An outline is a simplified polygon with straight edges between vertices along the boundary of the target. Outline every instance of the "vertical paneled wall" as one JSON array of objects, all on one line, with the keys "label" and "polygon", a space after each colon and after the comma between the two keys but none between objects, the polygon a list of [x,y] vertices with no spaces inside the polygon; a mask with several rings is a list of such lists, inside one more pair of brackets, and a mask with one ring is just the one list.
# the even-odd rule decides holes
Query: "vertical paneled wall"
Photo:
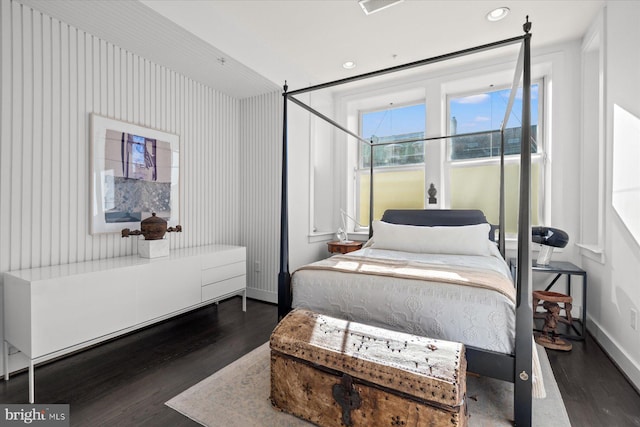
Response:
[{"label": "vertical paneled wall", "polygon": [[244,99],[240,103],[242,125],[240,133],[241,137],[241,158],[243,162],[243,171],[240,181],[241,205],[241,243],[247,247],[248,296],[272,302],[277,302],[277,279],[279,268],[281,172],[282,142],[282,107],[283,98],[280,92],[276,92]]},{"label": "vertical paneled wall", "polygon": [[239,244],[240,160],[239,127],[240,102],[125,50],[14,1],[1,1],[0,6],[1,55],[0,162],[0,273],[5,271],[120,256],[136,252],[135,239],[123,239],[117,234],[91,235],[89,223],[90,181],[90,161],[89,118],[93,113],[178,134],[181,142],[181,222],[185,232],[168,236],[174,248],[218,243]]}]

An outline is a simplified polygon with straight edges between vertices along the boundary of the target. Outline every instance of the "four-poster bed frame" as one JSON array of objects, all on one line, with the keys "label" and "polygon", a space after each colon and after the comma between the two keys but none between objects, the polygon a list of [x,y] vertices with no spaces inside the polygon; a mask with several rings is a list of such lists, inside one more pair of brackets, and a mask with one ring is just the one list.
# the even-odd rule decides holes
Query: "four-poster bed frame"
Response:
[{"label": "four-poster bed frame", "polygon": [[[386,74],[443,61],[518,43],[522,44],[506,115],[500,130],[501,134],[499,244],[500,252],[504,255],[504,131],[519,81],[522,75],[521,164],[520,171],[518,229],[515,320],[516,324],[514,354],[505,354],[468,346],[466,352],[469,371],[514,383],[514,419],[517,426],[531,426],[532,372],[532,307],[530,302],[531,288],[531,257],[530,252],[531,230],[530,208],[531,168],[531,116],[530,103],[531,99],[530,24],[528,17],[523,27],[524,35],[418,61],[296,90],[289,92],[285,82],[284,89],[281,214],[280,270],[278,278],[278,315],[281,320],[291,309],[291,276],[289,270],[288,235],[288,180],[287,103],[291,101],[360,141],[371,146],[371,157],[375,145],[300,101],[293,96]],[[489,132],[435,137],[409,141],[403,143],[443,139]],[[370,198],[373,197],[373,158],[370,162]],[[370,220],[369,235],[372,235],[373,202],[371,198],[369,215]]]}]

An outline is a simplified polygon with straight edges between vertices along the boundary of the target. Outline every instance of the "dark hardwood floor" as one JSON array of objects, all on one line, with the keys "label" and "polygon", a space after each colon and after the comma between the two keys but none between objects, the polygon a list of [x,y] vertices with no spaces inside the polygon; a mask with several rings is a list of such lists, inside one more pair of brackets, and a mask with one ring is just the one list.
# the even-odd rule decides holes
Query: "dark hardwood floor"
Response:
[{"label": "dark hardwood floor", "polygon": [[[36,368],[36,403],[70,403],[71,426],[188,426],[199,425],[164,405],[166,401],[267,341],[277,321],[277,306],[248,300],[246,313],[242,312],[241,297],[236,297],[164,322],[62,359]],[[13,376],[0,384],[0,403],[25,403],[28,399],[28,376],[25,372]]]},{"label": "dark hardwood floor", "polygon": [[[166,401],[267,341],[277,319],[277,309],[275,305],[249,300],[246,314],[241,311],[241,299],[236,296],[217,305],[212,305],[62,359],[40,366],[36,370],[36,402],[70,404],[72,426],[192,426],[197,424],[164,405]],[[574,342],[574,349],[569,353],[549,351],[549,357],[573,426],[640,426],[640,397],[594,341],[590,336],[585,342]],[[27,401],[27,373],[13,375],[10,381],[0,381],[0,403],[23,403]]]},{"label": "dark hardwood floor", "polygon": [[640,396],[636,390],[627,380],[605,353],[588,333],[585,341],[572,341],[573,347],[570,352],[547,350],[548,356],[573,427],[592,426],[597,427],[640,426]]}]

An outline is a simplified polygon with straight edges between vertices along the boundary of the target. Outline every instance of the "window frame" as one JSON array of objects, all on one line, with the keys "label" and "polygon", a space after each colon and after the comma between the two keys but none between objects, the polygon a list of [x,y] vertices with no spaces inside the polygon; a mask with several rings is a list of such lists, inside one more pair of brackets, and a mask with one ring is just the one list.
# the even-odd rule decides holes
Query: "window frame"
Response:
[{"label": "window frame", "polygon": [[[430,75],[424,78],[403,80],[393,85],[372,86],[367,89],[341,93],[336,96],[336,111],[352,129],[360,129],[361,113],[387,109],[391,99],[395,107],[425,103],[425,137],[445,136],[449,127],[449,108],[447,95],[458,96],[490,90],[501,90],[509,88],[513,78],[512,68],[504,68],[503,63],[488,63],[460,72]],[[554,192],[552,185],[552,138],[551,119],[553,114],[552,89],[554,78],[553,67],[557,58],[553,56],[536,65],[532,83],[541,85],[538,91],[538,116],[539,154],[533,155],[534,161],[540,161],[539,187],[541,196],[537,210],[540,223],[548,223],[553,214],[551,203]],[[356,225],[352,220],[360,214],[359,201],[358,177],[360,149],[354,138],[338,135],[336,140],[340,143],[336,161],[345,179],[337,190],[336,204],[347,212],[350,219],[347,223],[349,232],[363,236],[369,229],[368,224]],[[450,176],[452,164],[448,159],[445,139],[424,144],[425,155],[424,159],[425,191],[422,205],[426,209],[450,209]],[[428,188],[432,182],[437,190],[437,200],[435,204],[428,204]],[[462,161],[500,163],[498,158],[475,160],[459,160],[456,166],[463,166]],[[506,164],[519,161],[519,154],[505,157]],[[506,235],[508,249],[513,236]],[[340,224],[340,218],[336,217],[336,224]]]},{"label": "window frame", "polygon": [[[546,128],[547,110],[546,100],[547,80],[545,75],[531,80],[531,86],[538,84],[538,100],[537,111],[538,115],[537,132],[537,153],[531,153],[531,163],[540,163],[539,185],[540,191],[538,195],[538,217],[540,225],[545,224],[547,220],[546,216],[548,192],[545,185],[548,165],[548,145]],[[452,169],[470,166],[491,165],[499,165],[501,156],[494,156],[451,160],[451,144],[446,140],[442,170],[447,190],[444,194],[445,206],[451,207],[451,190],[450,180]],[[452,91],[444,94],[445,112],[443,119],[446,123],[447,136],[451,134],[451,99],[500,91],[511,88],[509,84],[492,86],[490,91],[481,88],[462,91]],[[521,154],[504,155],[505,165],[519,163]],[[516,233],[506,233],[506,239],[515,238]]]},{"label": "window frame", "polygon": [[[360,208],[360,180],[363,175],[369,175],[370,168],[364,166],[363,147],[365,143],[359,142],[356,152],[356,164],[353,168],[354,200],[353,199],[355,218],[360,218],[361,213]],[[426,99],[416,99],[396,104],[395,102],[391,107],[387,104],[383,106],[358,109],[357,111],[359,135],[362,135],[363,121],[363,114],[372,113],[393,109],[397,109],[419,105],[423,105],[425,110],[425,128],[423,132],[423,138],[426,134],[427,118],[427,106]],[[425,171],[426,167],[426,154],[425,145],[423,141],[423,161],[418,163],[412,163],[404,165],[378,166],[374,166],[374,175],[379,172],[382,173],[392,173],[396,171],[403,171],[420,170]],[[359,232],[368,231],[368,225],[362,224],[355,222],[354,227],[354,232]],[[423,207],[426,203],[426,189],[423,199]],[[382,169],[377,172],[376,169]]]},{"label": "window frame", "polygon": [[[533,156],[539,154],[543,155],[546,151],[545,130],[545,111],[544,107],[545,99],[545,77],[532,79],[531,86],[538,85],[538,110],[537,139],[536,141],[538,149],[538,153],[531,153]],[[507,84],[504,85],[494,86],[489,90],[476,89],[459,92],[449,92],[445,94],[446,111],[445,115],[447,135],[451,135],[451,113],[450,102],[452,98],[459,98],[506,90],[512,87]],[[451,160],[451,144],[447,143],[445,148],[446,150],[445,157],[448,162],[464,162],[478,160],[500,159],[500,156],[483,157],[455,160]],[[504,157],[519,157],[521,154],[511,154]],[[494,131],[499,132],[499,128]]]}]

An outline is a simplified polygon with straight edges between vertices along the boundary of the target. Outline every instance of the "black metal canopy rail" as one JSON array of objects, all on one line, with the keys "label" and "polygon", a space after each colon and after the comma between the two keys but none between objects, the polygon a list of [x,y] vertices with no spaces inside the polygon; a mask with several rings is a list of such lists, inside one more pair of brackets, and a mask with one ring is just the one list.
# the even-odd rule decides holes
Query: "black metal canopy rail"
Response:
[{"label": "black metal canopy rail", "polygon": [[[289,92],[286,82],[283,88],[283,138],[282,161],[280,264],[278,279],[278,315],[281,320],[291,308],[291,276],[289,271],[288,216],[288,170],[287,105],[289,100],[365,144],[375,145],[294,97],[301,94],[345,84],[469,55],[521,42],[522,48],[514,79],[516,87],[522,69],[522,118],[520,183],[519,194],[516,294],[516,327],[514,355],[491,354],[481,350],[472,352],[481,374],[512,381],[514,385],[514,423],[518,426],[531,426],[532,373],[532,309],[529,298],[531,291],[530,221],[531,177],[531,154],[529,145],[531,138],[531,62],[530,58],[531,24],[527,19],[523,26],[524,34],[520,36],[371,72],[308,87]],[[500,187],[500,247],[504,256],[504,180],[501,172]],[[433,137],[410,141],[414,142],[481,134],[472,133],[447,136]],[[504,131],[505,121],[501,127],[501,171],[504,167]],[[373,161],[370,165],[370,195],[373,195]],[[370,202],[370,222],[373,214]],[[512,87],[511,105],[515,88]]]}]

